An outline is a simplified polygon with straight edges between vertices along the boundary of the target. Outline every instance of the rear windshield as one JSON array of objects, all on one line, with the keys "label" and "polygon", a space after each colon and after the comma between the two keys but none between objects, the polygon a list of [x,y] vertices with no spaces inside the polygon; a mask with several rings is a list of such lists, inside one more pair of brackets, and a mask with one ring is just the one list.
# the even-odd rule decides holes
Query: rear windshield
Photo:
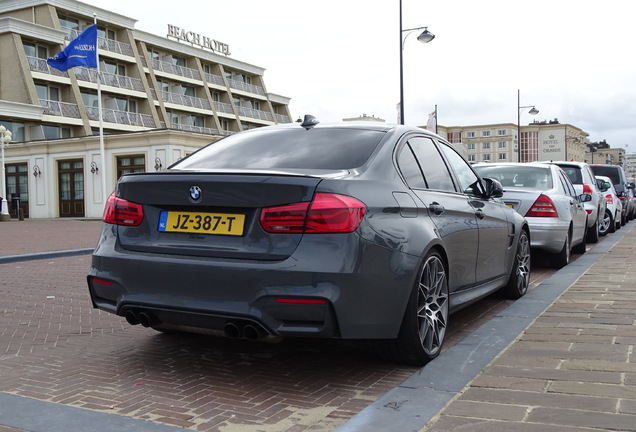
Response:
[{"label": "rear windshield", "polygon": [[583,184],[582,171],[580,167],[577,167],[569,165],[559,165],[564,172],[566,173],[570,180],[573,184]]},{"label": "rear windshield", "polygon": [[620,178],[619,171],[618,167],[600,166],[592,166],[592,169],[595,175],[606,176],[604,177],[609,177],[614,185],[619,185],[622,183]]},{"label": "rear windshield", "polygon": [[516,165],[506,166],[498,166],[474,166],[475,171],[483,178],[492,178],[496,179],[505,187],[519,187],[530,188],[551,189],[553,186],[552,179],[549,168],[535,167],[524,167]]},{"label": "rear windshield", "polygon": [[351,169],[363,166],[384,136],[386,132],[344,128],[340,129],[331,128],[327,129],[315,128],[308,130],[298,127],[298,129],[263,129],[252,132],[240,133],[225,138],[209,145],[176,164],[171,168],[182,169],[311,169],[336,170]]}]

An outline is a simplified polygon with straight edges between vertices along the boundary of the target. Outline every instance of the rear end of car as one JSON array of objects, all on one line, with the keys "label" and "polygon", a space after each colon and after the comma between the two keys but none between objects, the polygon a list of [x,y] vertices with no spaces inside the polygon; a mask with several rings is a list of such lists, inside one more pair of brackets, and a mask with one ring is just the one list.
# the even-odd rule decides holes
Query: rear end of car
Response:
[{"label": "rear end of car", "polygon": [[626,175],[622,167],[617,165],[612,165],[592,164],[590,166],[595,175],[609,177],[613,184],[618,197],[621,201],[624,215],[623,216],[624,222],[631,220],[636,216],[636,201],[634,198],[633,193],[628,184]]},{"label": "rear end of car", "polygon": [[598,236],[599,230],[598,226],[599,222],[603,217],[606,205],[605,198],[597,186],[593,172],[588,164],[583,162],[570,162],[561,161],[553,163],[559,166],[566,174],[572,183],[578,195],[585,194],[590,194],[592,199],[584,204],[584,208],[588,215],[588,241],[594,242],[598,241]]},{"label": "rear end of car", "polygon": [[[283,167],[280,161],[276,170],[268,167],[267,155],[261,153],[258,159],[247,161],[221,141],[208,147],[220,146],[212,158],[193,155],[165,172],[137,174],[122,177],[106,208],[102,233],[94,253],[88,282],[94,307],[126,317],[129,322],[159,329],[201,329],[224,332],[227,336],[257,339],[269,336],[303,336],[361,338],[391,338],[397,334],[420,257],[399,251],[400,245],[373,241],[376,229],[394,230],[379,197],[392,197],[392,188],[385,190],[381,184],[368,184],[360,173],[386,132],[352,133],[359,144],[331,142],[327,136],[321,152],[300,156],[306,149],[299,140],[297,144],[298,160],[311,159],[315,165],[301,170]],[[326,161],[333,169],[316,169],[335,145],[352,145],[349,161],[339,152],[339,165]],[[281,158],[282,149],[271,143],[269,158]],[[252,169],[239,168],[237,164],[252,165]],[[286,161],[296,156],[287,154]]]},{"label": "rear end of car", "polygon": [[550,165],[544,164],[528,164],[503,163],[499,164],[486,164],[475,166],[475,170],[483,177],[497,178],[504,186],[504,194],[502,198],[505,204],[524,216],[528,223],[531,235],[531,247],[553,253],[561,252],[570,224],[569,215],[565,214],[558,191],[554,184]]}]

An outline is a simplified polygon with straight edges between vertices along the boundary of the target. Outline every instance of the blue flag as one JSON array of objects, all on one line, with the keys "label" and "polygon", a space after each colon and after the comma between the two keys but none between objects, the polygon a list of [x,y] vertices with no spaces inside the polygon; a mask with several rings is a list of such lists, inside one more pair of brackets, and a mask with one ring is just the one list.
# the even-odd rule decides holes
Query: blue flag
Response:
[{"label": "blue flag", "polygon": [[85,66],[91,68],[97,68],[97,25],[93,24],[84,30],[78,37],[71,41],[65,49],[61,52],[52,57],[47,60],[48,65],[59,70],[64,71],[77,66]]}]

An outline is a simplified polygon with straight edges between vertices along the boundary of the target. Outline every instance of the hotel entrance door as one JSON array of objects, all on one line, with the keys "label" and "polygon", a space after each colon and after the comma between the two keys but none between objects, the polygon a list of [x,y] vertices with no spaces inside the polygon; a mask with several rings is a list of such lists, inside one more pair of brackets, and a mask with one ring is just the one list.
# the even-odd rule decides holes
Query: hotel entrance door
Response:
[{"label": "hotel entrance door", "polygon": [[84,164],[82,159],[75,160],[66,160],[58,161],[59,206],[60,217],[84,217]]}]

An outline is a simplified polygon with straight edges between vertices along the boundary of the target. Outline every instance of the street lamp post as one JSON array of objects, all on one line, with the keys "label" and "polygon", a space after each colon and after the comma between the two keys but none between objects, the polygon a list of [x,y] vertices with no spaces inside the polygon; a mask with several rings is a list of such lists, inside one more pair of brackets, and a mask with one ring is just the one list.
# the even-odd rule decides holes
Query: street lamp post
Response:
[{"label": "street lamp post", "polygon": [[2,194],[1,206],[0,215],[0,221],[10,221],[10,216],[8,212],[8,207],[6,197],[7,188],[6,185],[6,173],[5,169],[4,146],[10,142],[12,138],[12,133],[8,130],[2,125],[0,125],[0,133],[1,163],[2,170],[1,175],[1,185],[0,194]]},{"label": "street lamp post", "polygon": [[432,41],[435,37],[432,33],[427,30],[427,27],[422,27],[407,29],[402,29],[402,0],[399,0],[399,17],[400,57],[400,98],[399,123],[404,125],[404,99],[403,56],[404,42],[410,33],[408,33],[403,39],[403,32],[411,32],[424,29],[424,31],[417,37],[418,41],[425,43]]},{"label": "street lamp post", "polygon": [[521,162],[521,131],[520,120],[521,110],[527,108],[532,108],[529,110],[529,114],[534,115],[538,114],[539,110],[534,107],[536,106],[520,106],[520,92],[518,89],[518,112],[517,135],[517,142],[518,158],[518,162]]}]

